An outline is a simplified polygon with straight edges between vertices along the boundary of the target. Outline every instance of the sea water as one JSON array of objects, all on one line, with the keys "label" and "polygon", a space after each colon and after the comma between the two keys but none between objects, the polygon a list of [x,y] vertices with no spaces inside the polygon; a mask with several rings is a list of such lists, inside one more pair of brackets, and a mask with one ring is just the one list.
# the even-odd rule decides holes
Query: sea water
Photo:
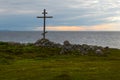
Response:
[{"label": "sea water", "polygon": [[[58,43],[62,43],[61,44],[66,40],[70,41],[71,44],[84,44],[93,45],[104,46],[102,47],[108,46],[112,48],[119,48],[120,50],[120,32],[118,31],[73,31],[75,32],[71,31],[48,31],[47,35],[46,33],[46,38],[50,40],[51,41]],[[0,41],[3,41],[8,42],[6,41],[14,42],[29,43],[33,43],[37,41],[37,40],[42,38],[41,31],[0,31]]]}]

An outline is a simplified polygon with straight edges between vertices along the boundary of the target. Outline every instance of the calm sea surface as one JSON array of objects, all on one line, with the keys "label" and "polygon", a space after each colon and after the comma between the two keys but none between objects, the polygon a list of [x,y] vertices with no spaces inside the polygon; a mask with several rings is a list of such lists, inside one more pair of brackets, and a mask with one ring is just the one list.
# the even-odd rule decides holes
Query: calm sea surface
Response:
[{"label": "calm sea surface", "polygon": [[[80,32],[48,32],[46,35],[46,37],[50,40],[58,43],[62,43],[66,40],[68,40],[73,44],[86,44],[93,45],[104,46],[102,47],[108,46],[114,48],[119,48],[120,50],[120,32],[91,32],[84,31]],[[0,31],[0,41],[8,41],[26,43],[33,43],[37,40],[41,38],[42,38],[42,37],[41,33],[43,32],[35,31]]]}]

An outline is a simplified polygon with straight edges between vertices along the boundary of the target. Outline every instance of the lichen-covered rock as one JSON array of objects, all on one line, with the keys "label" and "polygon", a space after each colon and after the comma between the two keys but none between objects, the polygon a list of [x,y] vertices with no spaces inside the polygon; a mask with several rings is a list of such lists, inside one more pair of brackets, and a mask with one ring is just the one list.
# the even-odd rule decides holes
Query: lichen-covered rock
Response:
[{"label": "lichen-covered rock", "polygon": [[103,51],[100,49],[98,49],[94,52],[98,55],[103,55]]},{"label": "lichen-covered rock", "polygon": [[55,43],[51,41],[50,41],[47,39],[41,39],[37,40],[34,44],[37,46],[46,47],[56,47],[60,48],[61,46],[61,44]]},{"label": "lichen-covered rock", "polygon": [[93,51],[97,49],[97,47],[92,45],[91,45],[88,47],[90,48],[88,49]]}]

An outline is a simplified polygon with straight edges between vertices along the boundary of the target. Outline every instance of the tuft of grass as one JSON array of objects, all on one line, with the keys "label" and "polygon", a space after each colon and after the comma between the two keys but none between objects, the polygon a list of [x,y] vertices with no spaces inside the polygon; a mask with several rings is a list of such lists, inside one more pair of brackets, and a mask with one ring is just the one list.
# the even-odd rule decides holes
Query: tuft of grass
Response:
[{"label": "tuft of grass", "polygon": [[55,76],[52,80],[73,80],[71,76],[68,74],[64,74],[66,73]]}]

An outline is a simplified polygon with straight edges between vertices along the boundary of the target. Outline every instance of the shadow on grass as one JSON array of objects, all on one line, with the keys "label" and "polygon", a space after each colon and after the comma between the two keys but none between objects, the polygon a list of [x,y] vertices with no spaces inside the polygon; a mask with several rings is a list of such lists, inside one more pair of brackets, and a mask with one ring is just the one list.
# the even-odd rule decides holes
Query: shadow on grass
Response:
[{"label": "shadow on grass", "polygon": [[54,77],[52,80],[73,80],[71,76],[68,74],[63,73],[65,74],[61,74],[59,75]]}]

